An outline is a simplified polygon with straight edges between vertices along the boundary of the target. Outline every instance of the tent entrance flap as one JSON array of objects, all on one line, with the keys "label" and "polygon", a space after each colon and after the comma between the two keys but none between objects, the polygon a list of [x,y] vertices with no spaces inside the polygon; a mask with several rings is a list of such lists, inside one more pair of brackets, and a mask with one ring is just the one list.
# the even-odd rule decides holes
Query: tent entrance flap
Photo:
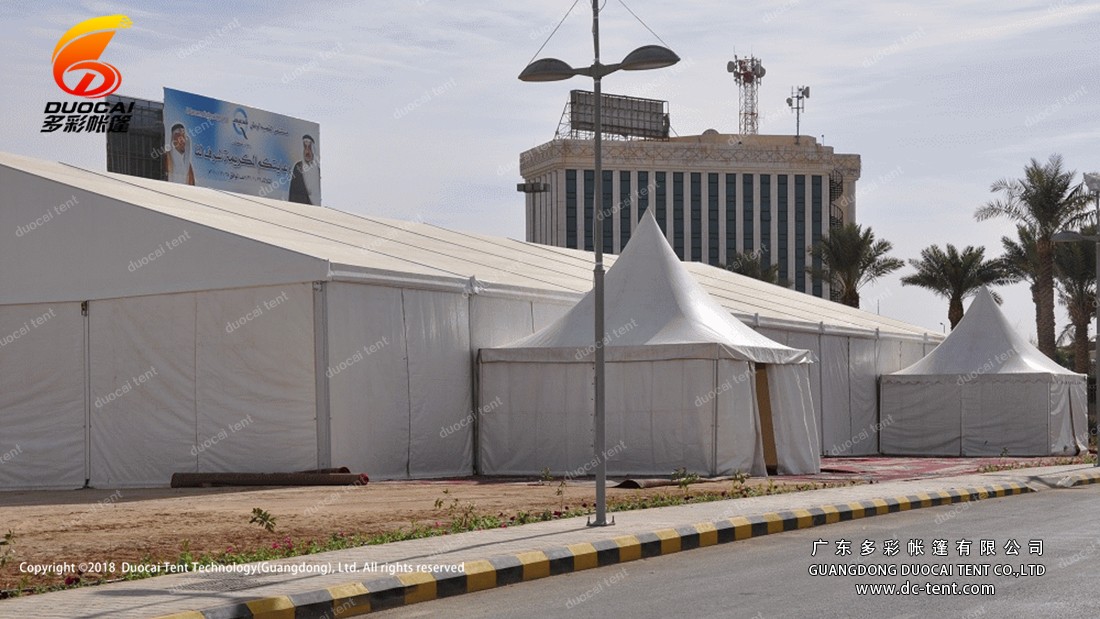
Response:
[{"label": "tent entrance flap", "polygon": [[757,401],[759,414],[761,438],[763,445],[764,457],[766,468],[769,474],[776,474],[778,470],[778,460],[769,386],[768,387],[767,365],[757,364],[755,373]]}]

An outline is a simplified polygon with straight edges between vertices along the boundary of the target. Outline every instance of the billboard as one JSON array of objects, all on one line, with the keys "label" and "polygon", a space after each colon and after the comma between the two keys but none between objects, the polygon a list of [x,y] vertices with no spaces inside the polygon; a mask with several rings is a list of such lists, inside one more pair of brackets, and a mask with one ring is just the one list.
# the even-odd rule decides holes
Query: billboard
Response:
[{"label": "billboard", "polygon": [[318,124],[254,108],[165,87],[163,109],[165,153],[162,157],[166,179],[170,181],[314,205],[321,205]]},{"label": "billboard", "polygon": [[[666,101],[617,95],[601,94],[601,122],[603,133],[607,134],[656,139],[668,139],[670,127]],[[590,91],[573,90],[570,94],[570,128],[575,131],[595,131],[595,94]]]}]

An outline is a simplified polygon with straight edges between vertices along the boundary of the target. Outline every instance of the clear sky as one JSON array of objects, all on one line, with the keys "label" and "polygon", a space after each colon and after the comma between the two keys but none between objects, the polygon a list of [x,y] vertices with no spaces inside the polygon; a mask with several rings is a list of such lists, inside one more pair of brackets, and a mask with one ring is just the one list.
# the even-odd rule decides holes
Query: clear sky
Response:
[{"label": "clear sky", "polygon": [[[592,87],[586,80],[526,85],[515,78],[572,4],[572,0],[526,0],[504,3],[439,0],[287,2],[3,2],[0,6],[4,80],[0,100],[3,115],[0,150],[99,169],[106,167],[103,135],[40,133],[44,101],[66,99],[50,77],[50,55],[60,35],[75,23],[99,15],[126,13],[135,24],[115,37],[103,58],[123,72],[122,94],[160,100],[165,85],[319,122],[325,204],[335,208],[523,239],[523,195],[516,192],[519,152],[552,138],[570,89]],[[783,0],[749,2],[628,0],[627,4],[684,60],[669,70],[614,74],[604,80],[605,92],[669,99],[673,130],[680,135],[737,131],[737,92],[725,65],[736,54],[756,54],[768,70],[760,90],[761,133],[794,133],[794,118],[784,103],[793,85],[812,86],[801,127],[838,151],[863,156],[857,218],[895,246],[894,256],[909,260],[928,244],[985,245],[989,256],[1000,255],[1000,237],[1015,230],[1009,221],[975,222],[973,210],[992,197],[988,186],[999,177],[1018,177],[1028,160],[1061,153],[1072,170],[1099,171],[1100,3],[1066,0],[1044,2]],[[947,303],[927,291],[900,286],[898,275],[863,290],[864,308],[934,329],[946,320]],[[607,0],[601,18],[603,59],[612,63],[637,46],[658,42],[617,0]],[[579,65],[591,62],[590,5],[581,0],[541,54]],[[1034,336],[1034,311],[1025,284],[1003,289],[1005,311],[1022,332]]]}]

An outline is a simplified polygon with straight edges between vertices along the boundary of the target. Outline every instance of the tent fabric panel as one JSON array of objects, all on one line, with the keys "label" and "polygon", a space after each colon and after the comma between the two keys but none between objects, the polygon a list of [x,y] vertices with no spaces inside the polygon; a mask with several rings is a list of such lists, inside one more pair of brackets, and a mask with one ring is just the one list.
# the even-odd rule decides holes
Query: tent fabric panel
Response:
[{"label": "tent fabric panel", "polygon": [[1085,379],[1070,383],[1069,393],[1071,412],[1071,424],[1074,444],[1080,454],[1086,453],[1090,434],[1093,430],[1088,427],[1087,414],[1087,385]]},{"label": "tent fabric panel", "polygon": [[517,300],[474,295],[469,298],[469,339],[473,350],[498,346],[529,335],[534,332],[532,302],[524,300]]},{"label": "tent fabric panel", "polygon": [[1078,451],[1078,446],[1074,432],[1074,413],[1072,396],[1075,386],[1071,384],[1052,382],[1050,386],[1049,399],[1049,410],[1047,445],[1050,455],[1076,455]]},{"label": "tent fabric panel", "polygon": [[538,330],[543,328],[564,316],[569,310],[571,306],[566,304],[532,301],[533,330]]},{"label": "tent fabric panel", "polygon": [[44,304],[0,306],[0,489],[73,489],[83,487],[85,479],[85,402],[84,321],[79,303]]},{"label": "tent fabric panel", "polygon": [[466,297],[460,294],[443,292],[404,290],[403,297],[409,375],[410,417],[409,476],[415,478],[469,475],[473,473],[473,414],[471,384],[469,304]]},{"label": "tent fabric panel", "polygon": [[89,335],[91,391],[91,461],[90,484],[95,487],[167,487],[174,472],[196,472],[200,444],[197,431],[196,406],[196,295],[189,293],[90,302],[89,307]]},{"label": "tent fabric panel", "polygon": [[754,329],[760,334],[776,342],[784,345],[788,345],[788,331],[779,329],[771,328],[759,327]]},{"label": "tent fabric panel", "polygon": [[[924,343],[905,340],[900,341],[901,357],[899,369],[908,367],[921,359],[925,354],[926,346]],[[883,372],[882,374],[891,373],[889,372]]]},{"label": "tent fabric panel", "polygon": [[823,453],[832,456],[851,454],[850,438],[852,433],[852,422],[850,406],[849,361],[848,338],[841,336],[821,336],[821,411],[823,447]]},{"label": "tent fabric panel", "polygon": [[769,395],[771,402],[773,425],[775,434],[778,462],[778,474],[783,475],[801,475],[820,473],[820,459],[817,449],[817,430],[812,399],[809,388],[809,376],[808,367],[804,365],[767,365]]},{"label": "tent fabric panel", "polygon": [[808,350],[817,361],[808,367],[810,397],[814,405],[813,411],[815,419],[816,435],[815,444],[818,455],[824,453],[822,433],[823,424],[822,419],[822,369],[824,362],[820,347],[820,335],[809,333],[791,332],[788,339],[791,347]]},{"label": "tent fabric panel", "polygon": [[479,418],[479,465],[483,473],[489,475],[521,475],[537,473],[548,467],[554,475],[582,476],[591,472],[592,446],[592,365],[587,363],[563,364],[480,364],[479,369],[479,402],[500,402],[492,411],[483,411]]},{"label": "tent fabric panel", "polygon": [[[14,230],[31,222],[50,218],[28,234],[14,235],[0,245],[0,264],[18,264],[17,285],[0,286],[0,304],[94,300],[325,279],[328,269],[325,261],[228,232],[218,227],[221,221],[215,212],[202,213],[203,224],[132,205],[99,192],[36,177],[0,166],[0,186],[4,187],[3,206],[0,210],[0,228]],[[141,195],[152,202],[175,202],[170,198],[142,191]],[[235,227],[247,227],[250,222],[236,222]],[[197,205],[185,203],[190,211]]]},{"label": "tent fabric panel", "polygon": [[873,455],[879,453],[878,438],[878,409],[877,386],[878,378],[876,354],[877,344],[875,340],[851,337],[849,341],[849,370],[851,433],[847,440],[851,441],[850,455],[859,456]]},{"label": "tent fabric panel", "polygon": [[888,374],[905,367],[902,363],[902,347],[903,343],[901,340],[883,339],[877,340],[876,363],[876,375]]},{"label": "tent fabric panel", "polygon": [[962,452],[961,436],[962,418],[962,386],[954,383],[932,385],[893,381],[884,376],[881,385],[881,427],[879,432],[881,452],[886,455],[905,456],[959,456]]},{"label": "tent fabric panel", "polygon": [[332,466],[346,466],[356,472],[366,472],[374,479],[405,479],[409,473],[409,384],[401,290],[394,288],[333,282],[327,286],[328,326],[328,373],[332,460]]},{"label": "tent fabric panel", "polygon": [[962,445],[962,456],[1037,456],[1050,455],[1049,432],[1051,395],[1049,387],[1016,383],[1010,380],[982,380],[963,384]]},{"label": "tent fabric panel", "polygon": [[205,472],[273,472],[306,470],[318,467],[314,349],[313,292],[311,283],[203,292],[197,294],[196,358],[197,370],[198,446],[198,470]]},{"label": "tent fabric panel", "polygon": [[718,384],[715,388],[717,417],[716,471],[717,475],[731,475],[739,472],[755,476],[763,476],[767,474],[762,445],[758,403],[754,393],[755,369],[752,363],[721,358],[717,363]]},{"label": "tent fabric panel", "polygon": [[607,412],[606,441],[607,449],[619,444],[622,448],[613,459],[608,458],[608,471],[614,474],[668,475],[680,467],[702,474],[714,474],[714,406],[703,401],[715,388],[715,360],[673,360],[654,362],[608,363],[607,368]]}]

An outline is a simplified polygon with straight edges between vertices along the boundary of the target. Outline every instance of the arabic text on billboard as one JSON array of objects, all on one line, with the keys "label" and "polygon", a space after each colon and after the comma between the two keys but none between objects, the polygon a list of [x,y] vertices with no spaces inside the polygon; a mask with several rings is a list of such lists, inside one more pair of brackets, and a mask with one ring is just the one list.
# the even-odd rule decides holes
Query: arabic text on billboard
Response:
[{"label": "arabic text on billboard", "polygon": [[164,88],[164,118],[166,153],[162,158],[169,181],[315,205],[321,205],[319,150],[319,124],[186,92]]}]

